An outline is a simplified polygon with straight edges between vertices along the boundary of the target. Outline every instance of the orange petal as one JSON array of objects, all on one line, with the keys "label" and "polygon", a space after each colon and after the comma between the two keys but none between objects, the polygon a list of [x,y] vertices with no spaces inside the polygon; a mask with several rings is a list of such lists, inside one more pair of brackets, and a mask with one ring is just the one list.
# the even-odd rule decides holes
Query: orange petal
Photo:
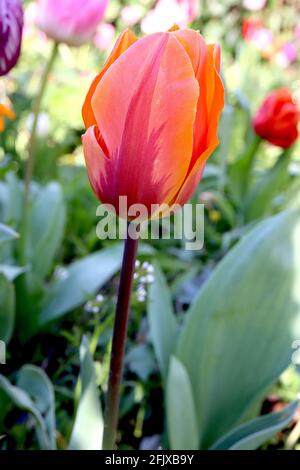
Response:
[{"label": "orange petal", "polygon": [[16,118],[14,111],[10,108],[2,104],[0,104],[0,115],[4,116],[12,120]]},{"label": "orange petal", "polygon": [[175,22],[172,27],[168,29],[168,32],[172,32],[176,31],[180,29],[179,27]]},{"label": "orange petal", "polygon": [[125,31],[121,33],[117,40],[115,45],[110,55],[107,59],[100,73],[96,76],[91,85],[86,97],[82,110],[82,114],[84,122],[86,128],[96,124],[94,114],[91,105],[91,99],[94,93],[97,86],[104,74],[117,58],[127,50],[133,43],[137,41],[137,37],[129,30],[125,30]]},{"label": "orange petal", "polygon": [[200,89],[200,93],[198,102],[197,113],[194,130],[194,140],[193,157],[191,163],[191,169],[199,157],[205,150],[210,145],[210,141],[216,129],[221,110],[224,104],[224,92],[219,73],[220,69],[220,48],[215,45],[206,45],[202,36],[198,32],[188,29],[175,31],[174,30],[173,34],[185,49],[191,60]]},{"label": "orange petal", "polygon": [[181,188],[178,193],[174,199],[173,204],[183,205],[190,199],[198,185],[202,176],[205,166],[206,162],[208,158],[218,145],[218,141],[216,138],[216,141],[212,143],[212,145],[208,148],[206,150],[197,161],[194,166],[189,173]]},{"label": "orange petal", "polygon": [[209,120],[208,126],[207,141],[206,143],[209,147],[217,138],[217,131],[218,123],[222,110],[224,106],[224,89],[222,81],[220,75],[220,47],[217,45],[208,45],[208,55],[213,57],[214,65],[214,80],[212,80],[213,85],[210,86],[213,87],[213,92],[208,93],[207,103]]},{"label": "orange petal", "polygon": [[105,167],[108,161],[108,157],[105,152],[101,144],[101,140],[99,131],[96,126],[91,126],[82,137],[83,148],[85,160],[87,168],[89,180],[92,187],[97,197],[102,201],[103,195],[102,189],[103,181],[105,178]]},{"label": "orange petal", "polygon": [[[183,184],[174,201],[174,203],[182,205],[187,202],[192,195],[198,184],[202,176],[205,166],[206,161],[219,144],[218,133],[218,124],[221,112],[224,105],[224,88],[219,74],[220,68],[220,50],[219,46],[213,45],[208,45],[208,59],[205,66],[210,68],[206,73],[206,77],[209,78],[207,89],[206,101],[208,122],[206,140],[202,145],[205,146],[204,150],[199,154],[197,158],[193,158],[187,177]],[[212,63],[214,72],[212,77],[210,69]]]},{"label": "orange petal", "polygon": [[92,99],[92,106],[98,126],[102,134],[110,155],[109,164],[115,167],[110,173],[112,180],[108,181],[107,192],[114,188],[115,196],[127,195],[129,204],[140,203],[148,205],[166,202],[173,198],[185,179],[192,155],[193,137],[193,127],[195,118],[199,89],[190,60],[177,40],[170,33],[158,33],[143,38],[130,47],[107,71],[98,85]]},{"label": "orange petal", "polygon": [[199,33],[193,30],[188,29],[184,30],[180,30],[173,33],[177,39],[185,49],[191,61],[196,77],[198,81],[200,90],[194,129],[194,137],[193,158],[191,164],[193,166],[201,151],[200,148],[203,149],[206,140],[208,120],[207,97],[209,83],[207,83],[207,79],[208,79],[206,71],[209,67],[207,66],[208,56],[207,47],[203,38]]}]

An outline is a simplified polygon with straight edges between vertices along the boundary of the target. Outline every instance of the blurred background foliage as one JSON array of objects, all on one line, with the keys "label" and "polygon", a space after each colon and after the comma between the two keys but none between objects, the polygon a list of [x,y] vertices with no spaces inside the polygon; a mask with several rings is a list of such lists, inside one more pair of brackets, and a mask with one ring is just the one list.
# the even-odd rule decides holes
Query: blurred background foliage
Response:
[{"label": "blurred background foliage", "polygon": [[[127,349],[118,441],[120,448],[186,448],[238,445],[247,435],[249,448],[300,448],[300,416],[294,405],[283,413],[284,404],[295,400],[299,390],[297,363],[292,357],[299,334],[299,293],[300,261],[297,239],[299,232],[300,143],[286,152],[263,141],[258,145],[250,122],[262,99],[273,89],[287,85],[299,100],[300,5],[297,0],[268,0],[262,9],[251,11],[245,2],[233,0],[198,0],[190,26],[201,31],[207,42],[220,42],[222,49],[222,74],[226,89],[226,102],[220,126],[220,146],[209,160],[202,181],[192,201],[205,204],[205,245],[201,251],[186,251],[179,240],[149,240],[142,244],[136,271]],[[74,448],[99,447],[99,440],[86,442],[87,428],[94,435],[102,435],[102,404],[106,389],[111,336],[122,247],[119,241],[99,240],[96,234],[96,200],[89,186],[82,152],[81,137],[84,131],[81,115],[82,103],[92,79],[102,66],[118,33],[128,26],[138,35],[158,29],[171,27],[176,18],[159,13],[150,20],[157,3],[151,0],[111,0],[93,42],[76,49],[60,44],[58,57],[50,76],[38,123],[38,142],[30,226],[25,248],[20,255],[24,165],[33,117],[31,111],[41,75],[50,53],[51,43],[35,26],[36,1],[26,0],[22,53],[17,67],[0,81],[0,96],[10,100],[16,116],[0,135],[0,223],[0,338],[7,342],[6,365],[0,365],[0,449]],[[279,413],[271,422],[254,424],[219,443],[220,437],[239,425],[273,411]],[[252,37],[247,32],[247,22],[259,20],[260,33]],[[251,173],[241,163],[249,152],[255,156]],[[261,442],[254,441],[257,429],[267,429]],[[198,363],[198,353],[202,370],[194,370]],[[241,321],[232,316],[242,311]],[[199,386],[200,377],[207,386]]]}]

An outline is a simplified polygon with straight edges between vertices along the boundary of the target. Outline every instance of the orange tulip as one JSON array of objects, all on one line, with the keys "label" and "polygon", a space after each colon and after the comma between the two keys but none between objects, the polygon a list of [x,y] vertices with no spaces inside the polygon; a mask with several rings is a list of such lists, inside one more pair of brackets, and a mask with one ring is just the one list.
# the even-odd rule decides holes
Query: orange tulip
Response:
[{"label": "orange tulip", "polygon": [[127,206],[138,203],[146,206],[150,215],[154,204],[182,205],[189,199],[199,182],[207,159],[218,145],[217,128],[220,114],[224,104],[224,91],[220,76],[220,48],[216,45],[207,45],[199,33],[190,29],[180,30],[175,26],[169,32],[152,34],[138,40],[133,33],[127,30],[121,34],[103,69],[93,82],[87,95],[83,108],[83,118],[87,130],[83,137],[84,154],[91,186],[99,199],[104,203],[113,205],[118,214],[119,196],[127,196]]},{"label": "orange tulip", "polygon": [[0,132],[3,132],[5,128],[4,118],[6,117],[7,118],[11,120],[15,119],[15,113],[8,107],[7,106],[0,103]]}]

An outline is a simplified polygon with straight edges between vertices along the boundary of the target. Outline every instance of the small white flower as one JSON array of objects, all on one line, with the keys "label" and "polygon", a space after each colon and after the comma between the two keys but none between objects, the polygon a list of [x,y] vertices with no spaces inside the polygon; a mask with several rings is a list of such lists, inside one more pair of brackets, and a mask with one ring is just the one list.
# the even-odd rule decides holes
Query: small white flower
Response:
[{"label": "small white flower", "polygon": [[59,266],[55,269],[54,273],[54,277],[58,280],[64,280],[68,278],[69,274],[67,269],[63,267]]},{"label": "small white flower", "polygon": [[154,272],[154,266],[150,264],[149,265],[147,269],[147,271],[149,274],[153,274]]},{"label": "small white flower", "polygon": [[96,301],[100,303],[103,302],[104,298],[105,297],[101,294],[98,294],[96,297]]},{"label": "small white flower", "polygon": [[146,291],[144,287],[143,286],[139,286],[137,290],[136,296],[138,301],[140,302],[144,302],[146,298]]},{"label": "small white flower", "polygon": [[146,277],[146,283],[149,284],[153,283],[154,282],[154,278],[153,274],[148,274]]}]

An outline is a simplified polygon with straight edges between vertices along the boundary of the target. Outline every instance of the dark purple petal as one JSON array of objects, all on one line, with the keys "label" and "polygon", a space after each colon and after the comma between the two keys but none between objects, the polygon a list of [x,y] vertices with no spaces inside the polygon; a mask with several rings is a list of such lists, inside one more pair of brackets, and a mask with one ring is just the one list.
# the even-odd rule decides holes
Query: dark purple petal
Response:
[{"label": "dark purple petal", "polygon": [[23,10],[20,0],[0,0],[0,76],[6,74],[15,66],[20,54],[22,34],[23,24]]}]

